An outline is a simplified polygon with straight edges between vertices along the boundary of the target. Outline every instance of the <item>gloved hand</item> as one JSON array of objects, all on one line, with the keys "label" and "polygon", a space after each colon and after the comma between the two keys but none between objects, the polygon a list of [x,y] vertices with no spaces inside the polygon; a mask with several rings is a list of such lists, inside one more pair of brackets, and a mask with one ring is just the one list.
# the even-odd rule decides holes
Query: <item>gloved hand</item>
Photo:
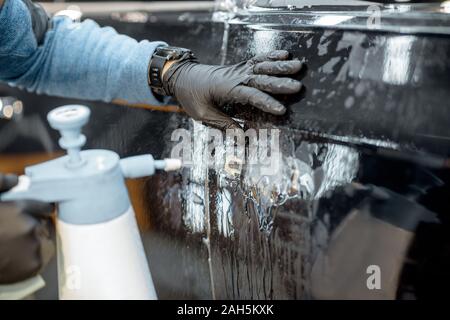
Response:
[{"label": "gloved hand", "polygon": [[[53,226],[50,220],[50,216],[53,211],[52,205],[35,201],[22,201],[18,202],[0,202],[0,284],[9,284],[22,281],[35,275],[45,266],[53,253],[54,249],[52,242]],[[6,191],[16,185],[18,180],[17,176],[13,175],[4,175],[0,173],[0,193]]]},{"label": "gloved hand", "polygon": [[253,57],[251,60],[242,62],[232,66],[216,66],[199,64],[191,60],[182,60],[172,65],[163,75],[163,86],[166,93],[175,97],[187,113],[193,118],[220,129],[239,128],[237,123],[216,108],[229,104],[238,103],[251,105],[263,111],[277,115],[285,114],[286,108],[269,94],[294,94],[300,91],[302,85],[299,81],[286,77],[276,77],[296,74],[302,67],[302,63],[297,60],[288,60],[290,54],[284,49]]}]

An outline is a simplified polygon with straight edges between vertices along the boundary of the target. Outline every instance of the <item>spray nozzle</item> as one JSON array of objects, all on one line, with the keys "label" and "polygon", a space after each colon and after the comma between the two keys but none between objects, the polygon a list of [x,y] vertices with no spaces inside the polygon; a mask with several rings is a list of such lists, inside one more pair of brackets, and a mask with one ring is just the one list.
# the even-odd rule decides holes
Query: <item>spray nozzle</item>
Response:
[{"label": "spray nozzle", "polygon": [[143,155],[134,156],[120,160],[120,164],[121,170],[125,178],[137,178],[149,176],[153,175],[155,172],[155,170],[174,171],[180,169],[182,166],[182,162],[178,159],[174,159],[154,160],[151,154]]}]

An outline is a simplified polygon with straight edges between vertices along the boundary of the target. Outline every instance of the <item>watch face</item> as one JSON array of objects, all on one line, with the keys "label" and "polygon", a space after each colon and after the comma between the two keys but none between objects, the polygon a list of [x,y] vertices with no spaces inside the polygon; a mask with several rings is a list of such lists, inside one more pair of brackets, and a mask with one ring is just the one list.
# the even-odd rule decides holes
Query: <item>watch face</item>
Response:
[{"label": "watch face", "polygon": [[169,50],[167,57],[170,59],[176,58],[178,55],[176,51],[171,50],[170,52]]},{"label": "watch face", "polygon": [[191,51],[189,50],[184,48],[172,47],[159,47],[157,53],[158,51],[158,55],[163,56],[170,60],[173,59],[175,59],[181,57],[184,53],[189,52]]}]

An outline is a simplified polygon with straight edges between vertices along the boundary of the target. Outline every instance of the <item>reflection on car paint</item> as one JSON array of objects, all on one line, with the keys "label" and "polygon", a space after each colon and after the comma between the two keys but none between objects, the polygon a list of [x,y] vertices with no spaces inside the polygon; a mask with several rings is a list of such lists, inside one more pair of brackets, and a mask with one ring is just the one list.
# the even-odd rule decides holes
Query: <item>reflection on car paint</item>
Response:
[{"label": "reflection on car paint", "polygon": [[[281,174],[273,176],[262,175],[258,168],[245,165],[237,171],[222,166],[210,168],[205,160],[207,148],[205,129],[182,114],[169,114],[91,103],[95,117],[104,120],[86,127],[86,134],[93,137],[90,147],[100,147],[115,150],[123,156],[149,152],[159,157],[168,156],[173,146],[171,135],[175,129],[184,128],[194,136],[194,162],[179,174],[163,173],[148,179],[141,196],[152,226],[143,235],[155,284],[160,298],[288,299],[297,298],[406,298],[429,297],[446,291],[449,258],[448,215],[450,136],[449,128],[450,114],[448,88],[450,81],[448,19],[446,14],[433,21],[420,15],[423,9],[384,6],[382,30],[367,29],[365,9],[336,10],[332,15],[319,8],[261,9],[250,7],[250,13],[239,11],[224,14],[200,13],[151,13],[147,22],[131,22],[104,15],[92,15],[102,24],[111,24],[121,32],[140,38],[159,38],[171,44],[192,48],[204,63],[234,63],[270,49],[286,49],[308,66],[300,77],[305,85],[304,93],[294,99],[278,98],[290,106],[288,114],[279,118],[249,110],[226,109],[247,128],[280,129]],[[51,106],[66,104],[62,99],[31,95],[3,86],[1,92],[24,97],[26,111],[43,117]],[[394,280],[385,284],[386,291],[370,291],[366,286],[367,266],[378,263],[382,267],[387,262],[393,262],[386,275]],[[30,139],[17,148],[23,150],[44,148]],[[408,15],[399,18],[399,9],[407,11]],[[338,280],[335,275],[341,271],[348,272]],[[323,262],[335,261],[335,269]],[[338,21],[339,15],[353,18]],[[10,144],[3,152],[13,152]],[[355,277],[346,277],[350,271]]]}]

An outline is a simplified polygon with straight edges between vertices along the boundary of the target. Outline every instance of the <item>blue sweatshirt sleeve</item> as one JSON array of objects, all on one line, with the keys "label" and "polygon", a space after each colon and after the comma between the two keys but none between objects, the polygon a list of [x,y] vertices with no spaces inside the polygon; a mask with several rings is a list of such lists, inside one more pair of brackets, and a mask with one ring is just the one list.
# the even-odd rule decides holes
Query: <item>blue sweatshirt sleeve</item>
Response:
[{"label": "blue sweatshirt sleeve", "polygon": [[161,42],[137,41],[127,36],[118,34],[115,30],[109,27],[101,28],[92,20],[87,20],[81,23],[75,23],[65,17],[56,17],[52,19],[52,27],[46,34],[44,42],[38,46],[32,28],[32,21],[26,6],[21,0],[6,0],[0,12],[0,81],[6,82],[10,85],[36,92],[50,95],[91,100],[100,100],[109,102],[115,99],[120,99],[132,103],[139,103],[160,104],[151,91],[147,83],[148,63],[156,47],[168,44]]}]

